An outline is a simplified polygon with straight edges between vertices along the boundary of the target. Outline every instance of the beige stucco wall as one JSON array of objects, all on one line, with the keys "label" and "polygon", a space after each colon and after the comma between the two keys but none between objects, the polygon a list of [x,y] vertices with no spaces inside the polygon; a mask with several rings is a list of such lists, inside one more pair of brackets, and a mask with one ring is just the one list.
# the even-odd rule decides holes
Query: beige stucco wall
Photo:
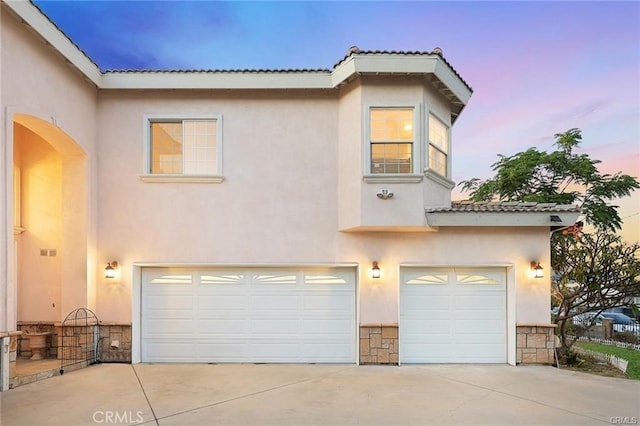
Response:
[{"label": "beige stucco wall", "polygon": [[[335,240],[326,230],[337,229],[336,192],[338,187],[335,161],[337,157],[335,96],[330,94],[287,91],[285,100],[281,94],[265,93],[185,92],[140,94],[125,92],[104,93],[100,101],[99,122],[100,195],[99,256],[103,263],[115,259],[122,263],[124,277],[131,272],[130,266],[133,261],[222,262],[306,262],[335,260]],[[138,177],[143,171],[143,115],[164,114],[182,114],[213,113],[222,115],[225,182],[219,184],[145,183]],[[107,319],[128,320],[130,283],[120,286],[111,283],[99,287],[99,312]]]},{"label": "beige stucco wall", "polygon": [[354,140],[360,141],[364,137],[363,133],[362,94],[362,89],[359,79],[340,89],[340,99],[337,105],[338,109],[338,135],[338,156],[337,160],[339,184],[337,189],[338,197],[338,219],[339,229],[346,229],[359,226],[361,222],[361,212],[360,208],[362,196],[362,184],[363,150],[361,144],[353,144]]},{"label": "beige stucco wall", "polygon": [[[62,317],[73,308],[95,304],[95,279],[87,279],[87,267],[92,269],[97,213],[95,208],[96,180],[95,141],[97,92],[95,87],[36,35],[22,24],[4,6],[0,22],[1,44],[1,79],[0,107],[2,111],[2,145],[6,147],[6,155],[2,159],[2,177],[10,180],[13,161],[14,123],[18,118],[43,135],[51,146],[62,155],[61,186],[62,209],[61,232],[58,257],[61,284],[57,316]],[[18,274],[14,270],[15,252],[9,238],[3,236],[0,257],[8,259],[7,268],[2,270],[6,277],[1,284],[7,295],[6,306],[2,306],[0,329],[15,329],[18,286],[17,280]],[[12,190],[7,188],[2,191],[2,208],[12,209]],[[12,234],[12,224],[7,223],[5,230],[7,236]],[[23,259],[18,259],[20,265],[24,265]]]},{"label": "beige stucco wall", "polygon": [[[363,226],[424,226],[424,208],[447,204],[450,190],[426,179],[419,183],[379,185],[363,182],[363,109],[370,105],[409,103],[420,105],[423,118],[432,109],[445,121],[449,111],[445,100],[419,78],[402,87],[380,78],[366,79],[366,87],[356,80],[337,91],[305,90],[267,91],[99,91],[17,21],[2,14],[2,50],[1,101],[9,131],[1,136],[11,155],[13,143],[13,117],[22,114],[35,118],[53,148],[61,154],[60,221],[60,317],[76,306],[93,307],[102,321],[131,322],[134,262],[221,264],[326,264],[347,262],[359,264],[359,322],[364,323],[393,323],[398,321],[398,274],[401,263],[441,266],[502,265],[507,271],[513,320],[522,323],[548,323],[549,279],[536,280],[528,276],[530,260],[538,260],[549,270],[548,231],[543,228],[442,228],[436,232],[343,232],[339,229]],[[145,183],[139,177],[144,171],[144,114],[166,115],[219,114],[222,118],[224,183],[218,184],[178,183]],[[120,265],[120,277],[106,281],[101,274],[105,264],[116,259]],[[8,300],[9,314],[3,317],[0,329],[10,327],[17,313]],[[369,268],[375,259],[384,271],[380,280],[369,278]],[[380,201],[375,192],[387,186],[396,194],[392,200]],[[1,258],[13,256],[6,226]],[[6,177],[13,160],[10,154],[1,165]],[[3,207],[10,208],[9,194],[3,194]],[[424,145],[416,153],[424,165]]]},{"label": "beige stucco wall", "polygon": [[[492,265],[505,266],[510,289],[508,298],[517,297],[515,309],[517,322],[549,323],[549,276],[542,279],[531,278],[529,274],[531,260],[538,259],[548,272],[549,257],[546,231],[534,228],[481,228],[451,229],[441,228],[437,233],[343,233],[338,236],[341,257],[360,263],[359,289],[360,293],[360,323],[395,323],[398,319],[399,268],[403,264],[417,264],[427,266],[473,266]],[[370,279],[369,270],[373,260],[379,261],[383,276],[379,279]]]},{"label": "beige stucco wall", "polygon": [[[133,263],[140,262],[197,264],[308,264],[354,262],[359,263],[360,321],[364,323],[385,323],[398,321],[398,270],[401,263],[417,263],[426,265],[501,265],[509,268],[514,291],[518,293],[518,322],[548,322],[549,298],[548,281],[532,280],[527,275],[530,261],[536,259],[548,265],[547,230],[533,228],[493,228],[441,229],[437,232],[409,233],[340,233],[339,214],[353,217],[352,209],[360,209],[358,215],[398,220],[385,207],[407,210],[409,215],[400,218],[422,224],[424,220],[421,184],[397,184],[398,197],[383,202],[368,190],[376,186],[361,183],[361,140],[355,137],[362,127],[351,125],[352,111],[345,122],[340,115],[344,110],[335,94],[320,92],[286,92],[286,100],[277,92],[240,93],[211,91],[143,92],[111,91],[101,93],[99,108],[99,257],[102,264],[116,259],[120,264],[121,276],[114,280],[102,279],[101,268],[97,268],[99,318],[109,321],[131,321]],[[219,114],[223,120],[224,182],[220,184],[181,183],[145,183],[140,178],[144,163],[144,114],[190,115],[199,113]],[[372,260],[377,260],[383,269],[383,279],[373,281],[368,275]],[[360,101],[357,87],[343,95],[349,104],[358,108]],[[359,205],[351,204],[346,188],[361,188],[362,195],[353,194],[355,200],[362,199]],[[354,139],[339,136],[340,132],[351,135]]]},{"label": "beige stucco wall", "polygon": [[[21,174],[21,225],[26,231],[17,236],[20,284],[18,288],[18,321],[60,321],[61,292],[60,256],[56,254],[61,250],[62,236],[62,191],[60,183],[62,176],[62,157],[54,148],[41,138],[20,125],[14,125],[14,132],[16,164],[20,166]],[[49,250],[55,250],[55,256],[49,256]],[[42,256],[40,250],[45,250],[48,255]]]}]

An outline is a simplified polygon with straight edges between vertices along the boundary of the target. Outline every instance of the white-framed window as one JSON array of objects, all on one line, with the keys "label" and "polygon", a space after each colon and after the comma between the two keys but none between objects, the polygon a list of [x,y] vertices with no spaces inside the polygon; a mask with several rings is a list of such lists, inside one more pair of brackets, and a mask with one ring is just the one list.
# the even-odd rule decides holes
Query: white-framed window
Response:
[{"label": "white-framed window", "polygon": [[420,166],[420,155],[418,117],[416,105],[402,105],[398,106],[372,106],[367,109],[366,125],[365,174],[365,180],[377,181],[385,179],[406,180],[416,179]]},{"label": "white-framed window", "polygon": [[444,177],[449,177],[449,153],[450,149],[449,136],[449,127],[431,112],[428,117],[428,169]]},{"label": "white-framed window", "polygon": [[370,108],[371,174],[385,174],[412,173],[414,137],[414,113],[413,108]]},{"label": "white-framed window", "polygon": [[142,179],[149,182],[201,182],[218,183],[222,181],[222,146],[221,117],[217,115],[180,116],[148,115],[144,117],[145,137],[145,169]]}]

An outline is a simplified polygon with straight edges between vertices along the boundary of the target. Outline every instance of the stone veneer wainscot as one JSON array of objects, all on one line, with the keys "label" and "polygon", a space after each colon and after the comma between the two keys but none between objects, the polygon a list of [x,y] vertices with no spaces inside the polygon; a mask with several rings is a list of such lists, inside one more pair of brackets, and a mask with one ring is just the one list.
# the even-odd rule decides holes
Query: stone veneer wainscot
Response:
[{"label": "stone veneer wainscot", "polygon": [[360,364],[372,364],[397,365],[399,360],[398,355],[398,324],[360,324]]},{"label": "stone veneer wainscot", "polygon": [[518,324],[516,328],[516,364],[554,364],[555,335],[556,324]]},{"label": "stone veneer wainscot", "polygon": [[100,339],[99,360],[102,362],[114,362],[131,363],[132,344],[131,327],[131,323],[110,323],[100,322]]}]

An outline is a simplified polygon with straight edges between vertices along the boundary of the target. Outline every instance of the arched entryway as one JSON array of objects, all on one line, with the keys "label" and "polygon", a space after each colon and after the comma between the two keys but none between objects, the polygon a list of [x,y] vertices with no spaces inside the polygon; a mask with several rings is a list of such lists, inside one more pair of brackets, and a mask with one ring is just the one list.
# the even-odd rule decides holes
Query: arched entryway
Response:
[{"label": "arched entryway", "polygon": [[87,157],[81,146],[55,124],[33,115],[14,113],[11,123],[13,144],[13,184],[9,197],[13,205],[13,214],[8,214],[8,220],[13,221],[14,243],[11,257],[9,276],[14,296],[13,316],[17,329],[25,329],[25,325],[46,326],[61,322],[70,311],[79,307],[94,308],[88,287],[87,272],[88,246],[87,235]]}]

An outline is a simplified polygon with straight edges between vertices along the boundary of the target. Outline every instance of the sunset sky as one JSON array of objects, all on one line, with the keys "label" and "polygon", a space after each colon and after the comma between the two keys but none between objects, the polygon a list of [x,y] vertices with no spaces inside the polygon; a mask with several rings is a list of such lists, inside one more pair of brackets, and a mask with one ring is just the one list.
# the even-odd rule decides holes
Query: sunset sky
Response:
[{"label": "sunset sky", "polygon": [[[512,155],[531,147],[552,151],[555,134],[576,127],[583,131],[582,151],[601,161],[601,172],[640,175],[640,2],[477,2],[332,1],[322,2],[124,1],[33,1],[103,69],[331,69],[353,44],[364,50],[430,51],[437,46],[475,92],[453,129],[453,179],[457,182],[475,177],[492,177],[491,165],[499,154]],[[629,241],[640,240],[640,191],[615,203],[624,219],[623,236]],[[467,198],[456,192],[455,199]]]}]

